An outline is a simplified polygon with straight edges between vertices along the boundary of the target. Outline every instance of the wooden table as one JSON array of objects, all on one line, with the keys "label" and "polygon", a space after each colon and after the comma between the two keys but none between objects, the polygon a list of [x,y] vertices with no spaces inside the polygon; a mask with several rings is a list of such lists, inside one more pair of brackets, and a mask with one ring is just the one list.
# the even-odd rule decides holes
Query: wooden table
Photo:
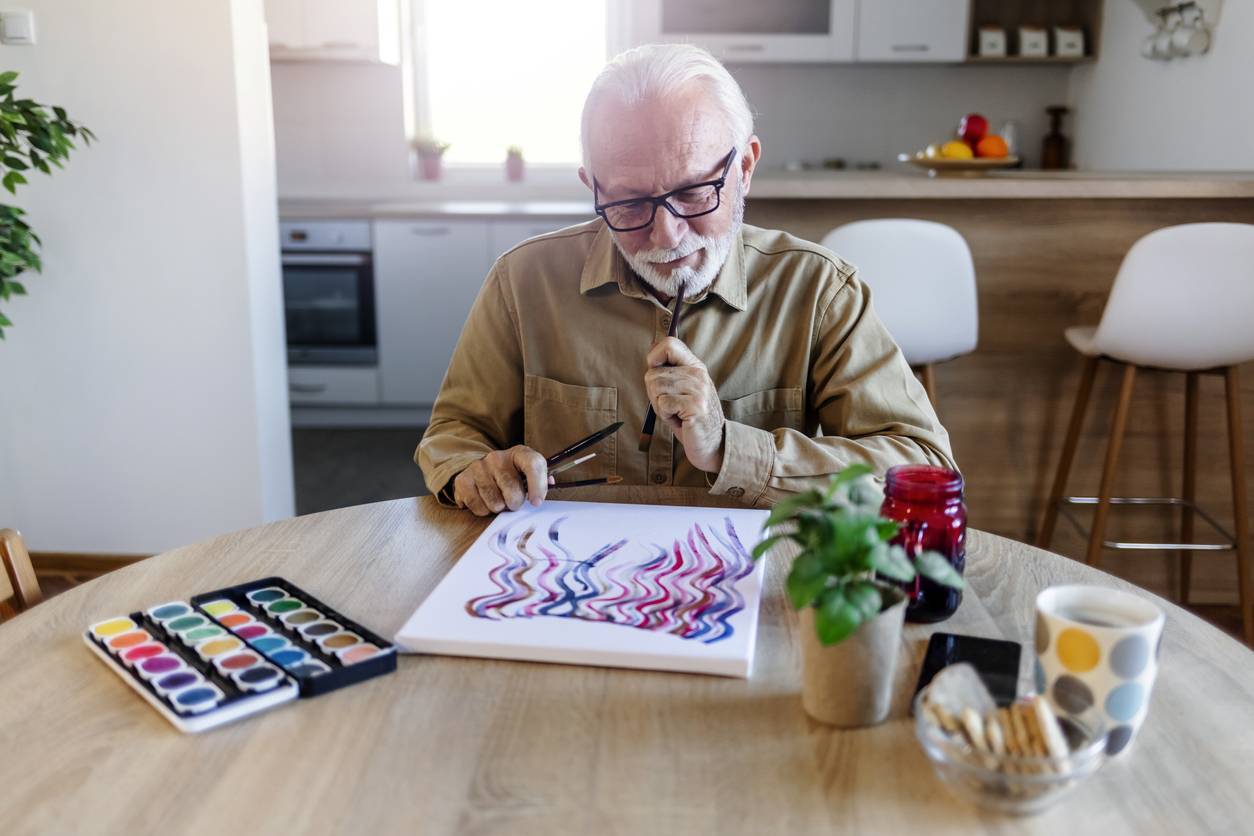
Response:
[{"label": "wooden table", "polygon": [[[65,832],[660,833],[875,832],[1240,832],[1254,816],[1254,656],[1240,644],[1164,600],[1167,617],[1163,662],[1149,718],[1128,760],[1111,763],[1058,807],[1025,821],[984,812],[946,794],[917,744],[905,709],[930,628],[908,627],[892,719],[877,728],[841,732],[810,721],[800,708],[797,620],[782,594],[786,559],[778,555],[768,569],[755,671],[749,681],[704,676],[436,657],[403,656],[396,673],[197,736],[180,735],[85,649],[79,635],[87,625],[105,617],[262,576],[279,573],[387,636],[396,630],[487,523],[424,498],[392,501],[292,519],[171,551],[71,590],[0,626],[0,808],[4,833]],[[946,630],[1015,639],[1025,644],[1023,679],[1027,682],[1034,596],[1046,585],[1075,581],[1126,589],[1127,584],[1070,560],[973,530],[968,557],[969,594]],[[596,498],[698,504],[704,493],[635,488],[596,492]]]}]

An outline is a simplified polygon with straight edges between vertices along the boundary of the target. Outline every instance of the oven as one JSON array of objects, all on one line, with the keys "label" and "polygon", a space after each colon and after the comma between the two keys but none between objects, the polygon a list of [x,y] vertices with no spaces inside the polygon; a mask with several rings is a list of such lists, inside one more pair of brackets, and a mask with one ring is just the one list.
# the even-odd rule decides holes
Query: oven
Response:
[{"label": "oven", "polygon": [[370,223],[366,221],[280,221],[281,257],[288,357],[289,365],[333,365],[376,366],[378,360],[375,295]]}]

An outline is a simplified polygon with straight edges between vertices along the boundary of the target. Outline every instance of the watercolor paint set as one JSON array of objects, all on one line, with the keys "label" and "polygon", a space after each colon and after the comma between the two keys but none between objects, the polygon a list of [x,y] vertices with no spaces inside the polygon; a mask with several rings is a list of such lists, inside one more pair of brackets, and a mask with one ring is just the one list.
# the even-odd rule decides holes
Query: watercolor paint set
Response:
[{"label": "watercolor paint set", "polygon": [[311,697],[396,670],[396,647],[280,577],[269,577],[171,602],[96,623],[84,632],[84,641],[92,651],[182,732],[200,732],[302,697]]}]

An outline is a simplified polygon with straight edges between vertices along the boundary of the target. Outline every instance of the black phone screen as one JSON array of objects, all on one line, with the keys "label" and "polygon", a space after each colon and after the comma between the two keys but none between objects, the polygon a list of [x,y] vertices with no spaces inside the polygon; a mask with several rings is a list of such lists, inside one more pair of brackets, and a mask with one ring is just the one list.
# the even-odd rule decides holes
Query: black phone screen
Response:
[{"label": "black phone screen", "polygon": [[915,693],[927,686],[938,672],[948,665],[965,662],[971,664],[980,675],[999,706],[1006,706],[1013,702],[1016,696],[1021,652],[1021,646],[1018,642],[946,633],[936,633],[931,636],[921,670]]}]

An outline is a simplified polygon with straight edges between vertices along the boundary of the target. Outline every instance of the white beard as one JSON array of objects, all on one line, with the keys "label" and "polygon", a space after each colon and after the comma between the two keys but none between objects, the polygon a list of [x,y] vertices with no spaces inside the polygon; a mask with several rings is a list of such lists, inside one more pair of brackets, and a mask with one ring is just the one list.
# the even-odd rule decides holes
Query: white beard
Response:
[{"label": "white beard", "polygon": [[[614,241],[620,252],[631,268],[640,278],[664,296],[674,298],[682,283],[686,298],[692,298],[704,292],[714,281],[729,256],[732,245],[743,223],[745,200],[739,189],[733,205],[732,223],[727,233],[718,237],[703,236],[689,233],[676,248],[644,250],[632,254],[627,252],[614,235]],[[704,251],[703,256],[695,267],[683,267],[672,269],[668,276],[655,265],[682,258],[697,251]],[[658,212],[668,211],[660,206]]]}]

